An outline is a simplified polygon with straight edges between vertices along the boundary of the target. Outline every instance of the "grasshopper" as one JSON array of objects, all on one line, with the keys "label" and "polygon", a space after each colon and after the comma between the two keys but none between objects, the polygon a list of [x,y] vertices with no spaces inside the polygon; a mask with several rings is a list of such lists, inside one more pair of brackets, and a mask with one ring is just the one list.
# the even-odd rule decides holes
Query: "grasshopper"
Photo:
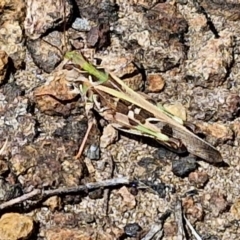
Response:
[{"label": "grasshopper", "polygon": [[157,104],[151,99],[133,90],[129,87],[120,79],[111,72],[101,71],[86,60],[80,52],[74,51],[66,53],[65,57],[82,70],[86,71],[90,78],[81,78],[81,82],[80,93],[86,100],[91,102],[94,109],[98,111],[100,115],[117,129],[123,131],[152,138],[159,142],[160,144],[179,152],[183,152],[187,151],[210,163],[215,163],[223,161],[221,155],[217,149],[196,135],[184,126],[183,120],[173,115],[162,106]]}]

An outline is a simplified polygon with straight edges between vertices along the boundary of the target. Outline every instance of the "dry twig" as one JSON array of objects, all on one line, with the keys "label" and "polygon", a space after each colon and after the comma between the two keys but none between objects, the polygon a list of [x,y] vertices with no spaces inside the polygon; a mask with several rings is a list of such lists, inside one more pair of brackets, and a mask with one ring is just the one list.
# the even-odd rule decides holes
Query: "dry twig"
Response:
[{"label": "dry twig", "polygon": [[178,231],[177,238],[178,240],[182,240],[186,239],[186,236],[183,222],[183,218],[182,205],[181,200],[177,199],[175,207],[175,220],[177,221],[178,225]]},{"label": "dry twig", "polygon": [[159,240],[161,236],[162,238],[163,232],[163,225],[162,223],[158,225],[157,224],[152,226],[150,230],[141,240],[150,240],[158,234],[158,238]]},{"label": "dry twig", "polygon": [[84,138],[81,144],[78,152],[76,156],[74,157],[77,159],[79,159],[82,155],[83,151],[87,141],[88,137],[93,126],[93,122],[89,122],[88,128],[86,133],[85,134]]},{"label": "dry twig", "polygon": [[185,221],[187,225],[191,231],[193,235],[194,235],[197,240],[202,240],[202,239],[198,234],[191,224],[185,216],[184,214],[183,216]]},{"label": "dry twig", "polygon": [[130,184],[130,180],[127,178],[124,177],[120,178],[115,178],[97,182],[91,183],[89,183],[75,187],[64,188],[64,187],[52,190],[35,189],[33,191],[16,198],[8,201],[4,203],[0,204],[0,210],[13,206],[13,205],[21,203],[34,197],[40,197],[40,199],[42,199],[46,197],[50,197],[56,195],[63,195],[77,193],[85,191],[92,190],[99,188],[104,188],[116,186],[121,185],[126,185]]},{"label": "dry twig", "polygon": [[[104,208],[106,216],[108,216],[109,204],[110,193],[110,189],[105,189],[104,192]],[[108,177],[113,178],[114,170],[114,162],[112,157],[110,154],[108,162],[110,167],[110,176]]]},{"label": "dry twig", "polygon": [[158,240],[162,238],[163,234],[163,225],[165,220],[170,216],[170,212],[168,211],[166,211],[162,216],[160,219],[160,220],[159,224],[155,224],[151,227],[150,231],[140,240],[150,240],[154,238],[154,239]]},{"label": "dry twig", "polygon": [[2,155],[4,151],[7,146],[8,142],[8,136],[5,141],[5,142],[0,150],[0,155]]}]

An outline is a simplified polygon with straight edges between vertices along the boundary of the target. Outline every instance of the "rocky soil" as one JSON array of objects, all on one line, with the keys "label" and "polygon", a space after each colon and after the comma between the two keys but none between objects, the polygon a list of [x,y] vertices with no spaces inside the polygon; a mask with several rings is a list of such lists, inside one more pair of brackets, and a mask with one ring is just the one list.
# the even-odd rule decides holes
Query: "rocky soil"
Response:
[{"label": "rocky soil", "polygon": [[[219,1],[213,0],[69,0],[0,0],[0,207],[0,240],[31,239],[35,240],[78,239],[194,239],[214,240],[221,239],[240,239],[240,172],[240,122],[239,118],[240,60],[240,0]],[[88,128],[88,119],[74,72],[66,67],[65,52],[77,49],[94,64],[113,72],[135,90],[143,92],[162,104],[170,111],[181,118],[196,125],[198,134],[220,151],[224,161],[220,164],[210,164],[190,154],[178,155],[151,140],[116,131],[105,123],[97,113],[93,116],[98,125],[92,129],[81,157],[75,158]],[[59,192],[47,196],[42,193],[62,188],[70,189],[91,183],[96,184],[116,178],[129,179],[127,183],[109,187],[86,188],[82,191]],[[12,198],[20,201],[13,203]],[[35,196],[29,196],[35,191]]]}]

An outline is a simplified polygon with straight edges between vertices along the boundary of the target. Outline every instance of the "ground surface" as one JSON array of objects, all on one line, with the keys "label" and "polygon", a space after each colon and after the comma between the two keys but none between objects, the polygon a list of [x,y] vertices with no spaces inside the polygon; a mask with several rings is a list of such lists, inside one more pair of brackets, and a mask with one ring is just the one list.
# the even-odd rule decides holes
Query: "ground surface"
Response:
[{"label": "ground surface", "polygon": [[[240,81],[239,68],[240,62],[239,47],[240,0],[226,1],[133,1],[118,0],[88,1],[44,1],[28,0],[26,5],[23,1],[11,1],[0,1],[1,13],[0,47],[1,51],[0,122],[0,147],[1,203],[36,189],[56,189],[60,187],[69,187],[119,177],[126,177],[137,181],[138,185],[122,186],[85,193],[63,196],[54,196],[46,201],[28,200],[12,209],[5,209],[7,213],[20,212],[18,216],[0,219],[0,239],[19,239],[24,236],[30,239],[142,239],[153,225],[161,226],[161,216],[169,211],[170,215],[163,223],[163,237],[147,239],[185,239],[181,231],[180,217],[184,214],[198,234],[204,239],[239,239],[240,201],[240,179],[239,168],[240,150],[239,91]],[[106,67],[130,83],[134,89],[143,91],[161,103],[175,106],[175,113],[198,125],[202,136],[219,150],[225,163],[216,166],[200,160],[191,155],[181,157],[149,140],[120,133],[119,140],[106,147],[102,142],[99,155],[99,141],[102,134],[101,129],[93,129],[87,142],[86,149],[80,160],[74,158],[87,129],[87,119],[83,103],[76,89],[78,84],[70,82],[71,74],[63,68],[62,60],[65,51],[71,49],[81,49],[85,56],[95,63],[101,61],[101,66]],[[12,223],[17,224],[25,220],[25,227],[11,235]],[[185,230],[188,239],[196,239],[187,226]],[[179,201],[184,211],[179,211]]]}]

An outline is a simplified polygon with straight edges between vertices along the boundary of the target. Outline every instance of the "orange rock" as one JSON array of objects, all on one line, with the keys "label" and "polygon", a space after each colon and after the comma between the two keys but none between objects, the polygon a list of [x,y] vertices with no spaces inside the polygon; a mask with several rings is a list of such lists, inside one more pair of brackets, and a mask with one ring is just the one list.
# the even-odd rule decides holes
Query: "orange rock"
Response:
[{"label": "orange rock", "polygon": [[125,187],[119,188],[121,189],[117,192],[122,196],[123,200],[122,204],[123,208],[124,209],[133,209],[136,205],[136,201],[135,196],[130,193],[127,188],[128,187],[123,186]]},{"label": "orange rock", "polygon": [[203,187],[205,185],[209,178],[208,174],[206,172],[202,172],[196,171],[195,172],[191,172],[188,177],[190,183],[194,183],[193,184],[198,187]]},{"label": "orange rock", "polygon": [[210,124],[206,123],[197,124],[197,125],[201,130],[201,131],[207,135],[210,135],[214,137],[219,140],[223,141],[230,140],[233,138],[233,134],[232,130],[228,127],[221,123],[214,123]]},{"label": "orange rock", "polygon": [[148,87],[148,91],[153,92],[158,92],[162,90],[165,84],[165,81],[161,75],[157,74],[149,74],[147,77],[148,85],[149,83]]},{"label": "orange rock", "polygon": [[29,239],[32,233],[34,228],[34,224],[32,218],[28,216],[23,215],[16,213],[7,213],[2,216],[0,220],[0,239],[12,240],[25,239]]}]

